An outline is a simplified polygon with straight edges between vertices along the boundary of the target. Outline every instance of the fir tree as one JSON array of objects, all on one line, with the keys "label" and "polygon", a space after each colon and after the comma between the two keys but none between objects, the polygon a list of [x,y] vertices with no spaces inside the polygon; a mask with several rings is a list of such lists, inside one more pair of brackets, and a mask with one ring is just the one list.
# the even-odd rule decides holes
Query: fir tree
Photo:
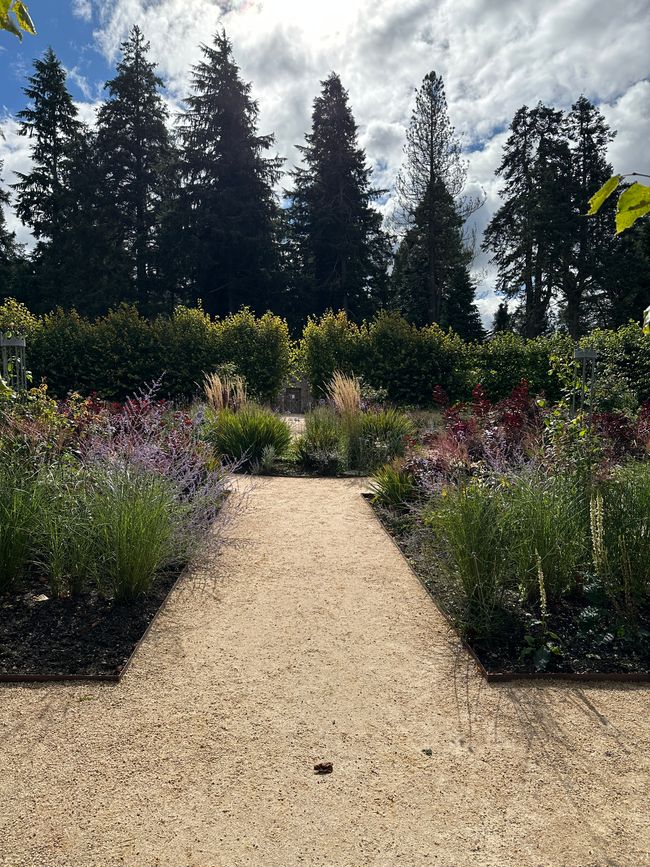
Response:
[{"label": "fir tree", "polygon": [[35,290],[34,306],[42,308],[65,302],[71,244],[64,243],[70,230],[70,185],[72,165],[72,151],[82,135],[83,128],[77,117],[78,112],[67,89],[65,70],[50,47],[42,57],[34,62],[34,74],[28,78],[28,86],[23,90],[31,103],[17,115],[20,120],[19,134],[30,138],[33,143],[31,149],[32,167],[29,173],[17,173],[19,180],[14,186],[17,192],[16,214],[32,230],[37,242],[34,255],[37,283]]},{"label": "fir tree", "polygon": [[581,96],[572,107],[566,119],[565,129],[570,148],[571,162],[570,192],[571,220],[569,227],[571,242],[567,247],[567,257],[561,290],[562,317],[571,336],[577,340],[595,322],[590,312],[598,298],[607,293],[609,280],[608,263],[614,251],[611,207],[603,209],[593,218],[585,219],[589,199],[614,172],[606,157],[607,147],[615,134],[610,132],[601,112],[585,97]]},{"label": "fir tree", "polygon": [[106,205],[116,223],[123,247],[131,264],[134,290],[132,296],[145,310],[149,307],[150,295],[162,292],[156,266],[159,243],[159,220],[162,208],[163,168],[169,165],[172,145],[167,127],[168,113],[160,92],[164,82],[155,74],[156,65],[148,58],[150,46],[138,27],[134,26],[127,41],[122,44],[122,58],[118,64],[116,76],[105,84],[110,97],[98,111],[97,134],[98,157],[105,176]]},{"label": "fir tree", "polygon": [[563,128],[562,113],[539,103],[533,110],[524,105],[515,115],[504,150],[504,157],[496,173],[506,181],[500,193],[504,201],[492,218],[485,231],[483,249],[493,252],[493,260],[498,268],[497,289],[507,297],[521,299],[522,331],[526,337],[537,337],[548,328],[551,303],[562,287],[571,243],[571,159]]},{"label": "fir tree", "polygon": [[289,215],[290,231],[299,260],[302,280],[298,290],[302,296],[302,313],[321,313],[327,309],[344,310],[357,319],[372,314],[384,302],[387,280],[386,271],[390,253],[380,214],[371,204],[382,192],[371,187],[371,169],[367,166],[365,153],[358,145],[356,124],[349,106],[348,95],[336,73],[331,73],[321,84],[321,93],[314,99],[311,131],[306,137],[306,144],[299,147],[305,165],[293,172],[294,188],[289,194],[291,201]]},{"label": "fir tree", "polygon": [[[391,279],[392,299],[394,304],[408,320],[419,326],[435,321],[444,327],[451,327],[466,339],[481,339],[484,335],[478,311],[474,301],[475,291],[469,272],[470,254],[463,241],[462,232],[463,221],[452,197],[440,178],[434,177],[422,202],[413,215],[411,224],[399,246]],[[439,297],[438,319],[432,320],[430,287],[432,275]],[[429,233],[435,237],[436,255],[430,259]]]},{"label": "fir tree", "polygon": [[251,97],[251,85],[242,81],[232,55],[231,43],[223,32],[216,35],[212,46],[202,46],[203,60],[193,68],[193,92],[186,100],[186,109],[180,120],[183,171],[186,198],[188,267],[194,296],[202,299],[207,313],[224,314],[248,304],[260,312],[266,309],[277,269],[277,256],[274,221],[277,205],[272,187],[278,179],[281,160],[264,156],[273,144],[273,136],[257,134],[258,105]]},{"label": "fir tree", "polygon": [[[452,306],[458,313],[464,301],[468,304],[465,314],[468,323],[477,316],[472,293],[466,290],[471,284],[467,274],[461,281],[449,279],[465,255],[463,250],[462,229],[465,217],[479,204],[474,200],[456,201],[466,182],[467,167],[461,156],[461,146],[449,119],[443,79],[432,71],[425,78],[416,95],[415,106],[407,132],[404,161],[396,182],[396,193],[399,206],[398,218],[407,231],[403,244],[416,248],[420,284],[412,278],[398,286],[399,279],[393,281],[405,312],[409,306],[407,292],[414,292],[410,306],[415,320],[444,323],[445,307]],[[463,286],[463,293],[452,302],[450,295],[452,285]],[[426,299],[426,315],[422,305]]]}]

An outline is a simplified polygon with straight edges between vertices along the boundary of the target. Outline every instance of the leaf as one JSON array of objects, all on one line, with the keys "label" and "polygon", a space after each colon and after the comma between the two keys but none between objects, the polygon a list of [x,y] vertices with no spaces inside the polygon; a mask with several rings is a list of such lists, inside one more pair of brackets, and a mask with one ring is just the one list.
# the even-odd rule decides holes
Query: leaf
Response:
[{"label": "leaf", "polygon": [[7,13],[0,12],[0,28],[12,33],[18,37],[22,42],[22,33],[18,27],[14,23]]},{"label": "leaf", "polygon": [[622,193],[619,199],[616,217],[616,234],[619,234],[632,226],[637,219],[650,212],[650,186],[643,185],[637,182],[635,183]]},{"label": "leaf", "polygon": [[596,214],[605,201],[612,195],[618,187],[622,178],[622,175],[615,175],[606,182],[589,200],[590,209],[587,213],[588,217]]},{"label": "leaf", "polygon": [[22,0],[15,0],[12,10],[16,17],[21,28],[26,32],[32,35],[36,35],[36,33],[34,25],[26,7]]}]

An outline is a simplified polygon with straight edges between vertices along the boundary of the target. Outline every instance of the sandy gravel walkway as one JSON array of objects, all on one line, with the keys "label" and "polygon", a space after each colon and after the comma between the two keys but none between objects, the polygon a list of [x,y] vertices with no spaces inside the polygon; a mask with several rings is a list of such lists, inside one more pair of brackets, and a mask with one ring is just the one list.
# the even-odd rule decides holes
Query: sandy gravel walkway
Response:
[{"label": "sandy gravel walkway", "polygon": [[[12,686],[0,688],[0,865],[66,865],[172,865],[290,867],[294,865],[454,865],[546,867],[650,864],[648,777],[648,689],[629,686],[487,686],[475,674],[425,594],[360,497],[358,483],[346,480],[260,480],[232,531],[233,541],[184,582],[120,686]],[[317,778],[311,769],[316,760],[333,760],[334,774]]]}]

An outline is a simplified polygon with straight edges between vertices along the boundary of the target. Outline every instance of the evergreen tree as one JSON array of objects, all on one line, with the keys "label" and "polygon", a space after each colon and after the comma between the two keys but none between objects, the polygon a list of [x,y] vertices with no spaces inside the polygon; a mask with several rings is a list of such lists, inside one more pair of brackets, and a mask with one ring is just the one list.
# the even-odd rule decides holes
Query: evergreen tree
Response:
[{"label": "evergreen tree", "polygon": [[509,312],[507,302],[500,302],[494,317],[491,331],[491,335],[512,331],[512,319]]},{"label": "evergreen tree", "polygon": [[67,279],[70,254],[80,255],[79,251],[71,251],[71,245],[64,242],[70,230],[70,187],[72,167],[72,152],[82,135],[83,127],[77,117],[78,112],[67,89],[65,71],[50,47],[42,57],[34,62],[34,74],[28,78],[28,86],[23,89],[31,104],[18,114],[20,122],[19,134],[31,138],[32,169],[27,173],[17,173],[19,180],[14,186],[17,192],[17,216],[32,229],[37,242],[34,257],[36,276],[35,297],[31,300],[36,308],[47,308],[66,301]]},{"label": "evergreen tree", "polygon": [[148,59],[149,45],[138,26],[134,26],[127,41],[122,44],[122,58],[118,64],[116,76],[105,84],[110,97],[99,109],[97,121],[97,138],[98,158],[105,176],[106,206],[116,224],[122,245],[131,264],[133,289],[131,298],[138,301],[143,309],[149,309],[152,294],[159,294],[162,290],[157,269],[157,258],[159,247],[159,224],[165,180],[163,172],[170,164],[172,145],[167,127],[168,113],[160,92],[163,82],[155,73],[156,65]]},{"label": "evergreen tree", "polygon": [[304,160],[304,167],[293,170],[294,188],[290,193],[289,230],[295,260],[299,261],[300,278],[298,288],[302,315],[322,312],[329,308],[344,310],[357,319],[372,314],[385,300],[387,269],[390,253],[388,239],[382,228],[382,217],[371,204],[382,192],[371,187],[371,169],[367,166],[365,153],[358,145],[358,130],[348,102],[348,94],[336,73],[331,73],[321,84],[321,93],[314,99],[311,131],[306,137],[306,144],[298,148]]},{"label": "evergreen tree", "polygon": [[[417,266],[409,266],[410,276],[406,281],[402,279],[402,270],[399,266],[393,282],[402,309],[416,321],[445,323],[446,310],[454,309],[459,314],[467,304],[463,317],[468,328],[478,315],[473,302],[474,296],[468,289],[471,285],[468,273],[458,280],[456,268],[467,268],[469,261],[463,244],[462,229],[465,218],[478,205],[474,200],[456,201],[465,186],[467,168],[461,156],[460,144],[449,119],[444,84],[441,76],[432,71],[425,78],[416,95],[415,106],[407,132],[404,161],[396,182],[399,219],[407,231],[402,243],[416,251]],[[454,286],[462,290],[458,298],[452,300],[451,291]]]},{"label": "evergreen tree", "polygon": [[193,92],[186,100],[186,109],[180,120],[180,133],[182,144],[182,165],[186,198],[188,267],[191,273],[191,286],[194,296],[203,300],[206,311],[212,314],[225,314],[247,304],[259,311],[266,309],[277,270],[277,256],[274,221],[277,208],[273,187],[279,176],[281,160],[263,156],[273,144],[273,136],[257,134],[258,105],[250,96],[251,85],[242,81],[232,55],[231,43],[223,32],[216,35],[212,46],[202,46],[203,60],[193,68]]},{"label": "evergreen tree", "polygon": [[[618,236],[613,243],[607,264],[607,272],[605,281],[606,289],[599,297],[596,304],[598,315],[596,324],[609,328],[617,328],[628,323],[631,319],[641,323],[644,310],[650,305],[650,220],[640,220],[630,229]],[[614,218],[610,215],[610,221]]]},{"label": "evergreen tree", "polygon": [[572,243],[571,228],[571,158],[563,127],[562,113],[539,103],[533,110],[524,105],[514,116],[504,150],[504,157],[496,173],[506,181],[500,193],[504,201],[492,218],[485,231],[483,248],[492,252],[498,271],[497,289],[507,297],[521,299],[522,329],[524,336],[533,337],[540,335],[548,328],[551,302],[561,290]]},{"label": "evergreen tree", "polygon": [[9,202],[9,194],[2,187],[2,171],[3,165],[0,160],[0,302],[4,298],[18,294],[19,288],[17,284],[17,279],[23,260],[23,247],[17,243],[15,233],[10,231],[6,223],[4,208]]},{"label": "evergreen tree", "polygon": [[[408,320],[419,326],[432,322],[430,280],[432,273],[440,305],[437,321],[442,327],[451,327],[466,339],[481,339],[484,335],[479,313],[474,300],[475,290],[469,272],[470,254],[464,244],[462,234],[463,221],[452,197],[441,179],[434,177],[419,207],[414,212],[411,225],[400,244],[396,256],[391,281],[393,303]],[[435,256],[430,259],[429,233],[435,237]]]},{"label": "evergreen tree", "polygon": [[602,210],[593,218],[585,219],[589,199],[614,172],[606,157],[607,147],[615,134],[610,132],[602,114],[586,97],[581,96],[575,103],[567,117],[565,127],[571,155],[570,201],[572,217],[570,225],[571,243],[568,247],[561,292],[562,317],[571,336],[576,339],[583,334],[594,321],[589,312],[598,298],[608,291],[608,263],[614,251],[611,207]]}]

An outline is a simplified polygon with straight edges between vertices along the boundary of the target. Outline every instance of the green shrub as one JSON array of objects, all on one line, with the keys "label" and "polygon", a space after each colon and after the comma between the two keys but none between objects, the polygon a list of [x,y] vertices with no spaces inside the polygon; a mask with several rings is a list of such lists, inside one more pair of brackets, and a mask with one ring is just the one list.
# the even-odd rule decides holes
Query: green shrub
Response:
[{"label": "green shrub", "polygon": [[25,336],[31,343],[41,326],[41,321],[29,311],[25,305],[12,298],[7,298],[0,306],[0,332]]},{"label": "green shrub", "polygon": [[111,468],[102,473],[95,471],[91,506],[93,535],[89,540],[94,556],[95,579],[102,592],[119,602],[129,602],[150,592],[157,574],[172,563],[175,556],[174,511],[176,507],[174,494],[169,484],[161,476],[125,468]]},{"label": "green shrub", "polygon": [[363,356],[367,348],[367,330],[365,326],[359,326],[349,320],[344,312],[334,313],[329,311],[319,319],[310,317],[304,330],[300,349],[301,361],[313,393],[317,396],[325,396],[328,385],[337,371],[347,376],[360,375],[364,372]]},{"label": "green shrub", "polygon": [[467,379],[467,347],[458,336],[452,333],[446,333],[436,325],[419,329],[395,313],[380,313],[368,328],[365,367],[361,372],[367,382],[374,387],[386,389],[390,401],[400,404],[419,405],[431,403],[433,387],[440,385],[451,395],[462,398],[468,395],[472,385]]},{"label": "green shrub", "polygon": [[123,304],[95,322],[92,327],[92,336],[97,357],[102,360],[94,372],[93,387],[100,397],[110,400],[121,400],[124,396],[136,393],[143,383],[150,383],[159,378],[169,365],[157,367],[155,363],[155,345],[151,324],[139,314],[136,308]]},{"label": "green shrub", "polygon": [[[267,403],[273,403],[288,377],[291,353],[291,343],[287,324],[283,319],[268,312],[258,319],[246,308],[237,313],[229,316],[215,325],[216,333],[216,345],[220,363],[231,362],[245,379],[249,393],[258,400]],[[215,365],[205,372],[215,369]]]},{"label": "green shrub", "polygon": [[178,306],[171,317],[159,316],[151,323],[154,358],[152,366],[155,378],[165,371],[161,386],[161,394],[166,397],[175,399],[190,400],[201,392],[204,375],[215,370],[221,360],[219,353],[217,327],[200,307],[191,309],[183,306]]},{"label": "green shrub", "polygon": [[373,495],[372,502],[389,508],[401,509],[413,497],[416,488],[413,476],[398,463],[387,464],[375,471],[369,486],[370,490]]},{"label": "green shrub", "polygon": [[511,333],[501,333],[482,344],[472,344],[469,348],[472,385],[480,383],[491,400],[499,400],[509,395],[523,378],[528,382],[532,394],[545,393],[550,400],[557,400],[561,395],[561,383],[552,368],[550,360],[553,355],[571,357],[573,353],[573,342],[565,336],[541,337],[530,341]]},{"label": "green shrub", "polygon": [[277,458],[281,458],[286,454],[291,442],[291,432],[287,423],[271,411],[252,403],[247,403],[236,412],[226,409],[216,413],[208,409],[204,429],[204,437],[212,445],[216,452],[230,460],[241,462],[246,468],[263,460],[265,449],[273,446]]},{"label": "green shrub", "polygon": [[[635,409],[637,404],[650,400],[650,334],[645,334],[639,324],[631,323],[616,330],[595,330],[581,341],[581,345],[595,348],[600,354],[596,384],[596,396],[603,409]],[[630,406],[630,395],[632,395],[635,403]]]},{"label": "green shrub", "polygon": [[93,326],[89,321],[81,317],[74,311],[67,313],[60,308],[42,318],[42,326],[27,345],[27,358],[28,366],[32,371],[35,384],[42,380],[47,383],[49,392],[55,397],[62,398],[72,391],[88,394],[97,388],[97,378],[104,370],[104,360],[98,356],[95,345]]}]

